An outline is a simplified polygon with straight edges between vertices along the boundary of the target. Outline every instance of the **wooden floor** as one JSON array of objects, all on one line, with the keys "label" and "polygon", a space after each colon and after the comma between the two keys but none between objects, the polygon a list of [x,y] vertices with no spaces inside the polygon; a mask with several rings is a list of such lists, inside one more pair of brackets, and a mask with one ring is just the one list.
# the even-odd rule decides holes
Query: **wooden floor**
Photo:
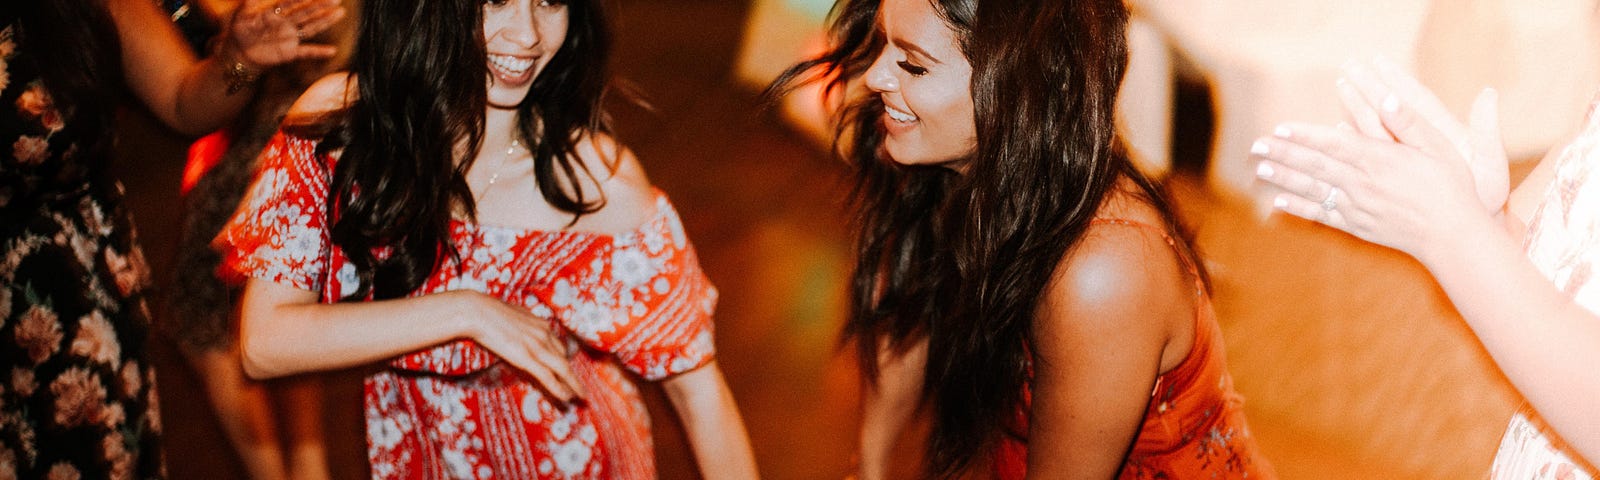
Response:
[{"label": "wooden floor", "polygon": [[[619,137],[637,152],[653,181],[675,200],[705,268],[722,292],[717,319],[718,359],[740,404],[766,479],[843,478],[851,463],[857,383],[850,363],[835,345],[845,306],[843,291],[850,259],[847,218],[842,201],[848,187],[845,169],[759,106],[753,89],[735,83],[731,72],[747,5],[729,0],[619,1],[617,73],[645,95],[653,110],[618,108]],[[1173,179],[1177,199],[1209,267],[1229,350],[1229,362],[1257,435],[1284,478],[1481,478],[1501,428],[1516,402],[1437,290],[1416,265],[1402,256],[1302,222],[1263,218],[1239,198],[1212,192],[1197,175]],[[155,338],[170,476],[176,479],[242,478],[242,471],[223,438],[193,372],[178,359],[168,339]],[[126,117],[119,168],[130,193],[146,250],[158,272],[171,264],[178,222],[175,195],[180,164],[176,136],[147,127],[148,119],[136,113]],[[357,375],[337,372],[324,378],[330,388],[327,421],[337,479],[366,476]],[[663,479],[696,479],[691,455],[660,391],[647,389],[657,428],[657,451]]]}]

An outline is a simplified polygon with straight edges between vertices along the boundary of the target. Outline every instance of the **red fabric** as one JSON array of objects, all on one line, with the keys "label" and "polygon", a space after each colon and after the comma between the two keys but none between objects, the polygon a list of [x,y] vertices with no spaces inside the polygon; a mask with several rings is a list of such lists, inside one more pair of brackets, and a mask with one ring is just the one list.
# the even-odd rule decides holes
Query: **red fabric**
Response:
[{"label": "red fabric", "polygon": [[[462,289],[487,293],[550,320],[579,352],[572,360],[573,369],[588,394],[585,402],[564,410],[553,404],[530,378],[508,366],[474,341],[458,340],[392,359],[389,369],[365,379],[365,403],[369,452],[374,478],[577,478],[642,479],[655,477],[649,418],[630,375],[656,381],[708,363],[714,354],[711,319],[717,293],[700,269],[676,214],[664,195],[657,191],[654,215],[636,230],[616,236],[582,232],[530,230],[453,222],[451,240],[461,254],[461,264],[441,267],[413,296]],[[279,135],[267,146],[260,175],[240,212],[217,240],[229,267],[239,274],[321,293],[323,302],[333,302],[355,290],[356,273],[341,251],[331,248],[324,206],[332,161],[315,157],[313,141]]]},{"label": "red fabric", "polygon": [[219,130],[198,139],[192,143],[187,152],[186,163],[180,188],[180,195],[186,195],[210,169],[218,164],[233,141],[227,130]]},{"label": "red fabric", "polygon": [[[1243,398],[1234,391],[1231,378],[1226,371],[1224,346],[1211,302],[1195,268],[1185,261],[1196,290],[1195,336],[1188,356],[1173,369],[1157,377],[1141,429],[1119,475],[1119,479],[1275,479],[1275,472],[1259,451],[1246,423],[1242,410]],[[996,451],[994,474],[1001,479],[1022,479],[1026,476],[1027,446],[1025,441],[1005,438]],[[1159,228],[1129,220],[1098,218],[1094,224],[1113,224],[1149,229],[1161,234],[1171,246],[1176,241]],[[1018,430],[1027,435],[1027,412],[1019,412]]]}]

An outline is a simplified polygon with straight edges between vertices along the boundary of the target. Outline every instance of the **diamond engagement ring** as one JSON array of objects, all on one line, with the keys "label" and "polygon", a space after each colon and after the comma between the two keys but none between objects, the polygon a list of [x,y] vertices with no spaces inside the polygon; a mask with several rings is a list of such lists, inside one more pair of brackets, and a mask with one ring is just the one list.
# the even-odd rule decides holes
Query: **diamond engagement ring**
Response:
[{"label": "diamond engagement ring", "polygon": [[1340,191],[1339,187],[1331,187],[1326,197],[1321,201],[1320,206],[1325,211],[1333,211],[1338,207],[1335,198]]}]

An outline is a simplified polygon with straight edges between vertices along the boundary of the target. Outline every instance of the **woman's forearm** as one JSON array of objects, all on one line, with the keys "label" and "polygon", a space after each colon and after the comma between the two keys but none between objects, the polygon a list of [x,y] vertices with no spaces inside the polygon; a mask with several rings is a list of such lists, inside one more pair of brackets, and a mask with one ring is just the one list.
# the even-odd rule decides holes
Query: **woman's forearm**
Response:
[{"label": "woman's forearm", "polygon": [[735,401],[715,361],[714,362],[663,381],[663,387],[681,420],[703,478],[710,480],[746,480],[759,478],[758,472],[746,430]]},{"label": "woman's forearm", "polygon": [[470,333],[461,303],[454,300],[452,293],[436,294],[407,299],[331,304],[316,304],[316,294],[264,280],[249,280],[241,304],[241,345],[244,368],[254,378],[267,378],[350,367],[380,361],[458,338],[468,337]]},{"label": "woman's forearm", "polygon": [[1557,289],[1526,257],[1518,243],[1486,217],[1473,217],[1458,222],[1450,232],[1443,232],[1418,258],[1426,265],[1504,373],[1543,418],[1582,455],[1589,459],[1600,458],[1600,417],[1594,409],[1594,398],[1600,398],[1600,376],[1594,368],[1600,364],[1600,318],[1577,304],[1568,296]]},{"label": "woman's forearm", "polygon": [[919,410],[928,343],[925,338],[904,351],[898,353],[885,342],[880,343],[877,378],[871,382],[864,382],[862,394],[862,418],[858,441],[860,442],[858,475],[860,480],[876,480],[888,478],[893,449],[897,440]]},{"label": "woman's forearm", "polygon": [[[226,45],[218,58],[200,60],[191,52],[181,36],[153,2],[138,0],[112,0],[108,2],[122,47],[122,66],[129,88],[155,116],[171,128],[187,134],[201,134],[221,127],[243,109],[252,97],[252,91],[243,91],[239,87],[253,89],[253,82],[243,82],[244,77],[234,76],[235,91],[229,92],[230,77],[226,68],[242,58],[235,48]],[[252,72],[259,67],[247,66]]]}]

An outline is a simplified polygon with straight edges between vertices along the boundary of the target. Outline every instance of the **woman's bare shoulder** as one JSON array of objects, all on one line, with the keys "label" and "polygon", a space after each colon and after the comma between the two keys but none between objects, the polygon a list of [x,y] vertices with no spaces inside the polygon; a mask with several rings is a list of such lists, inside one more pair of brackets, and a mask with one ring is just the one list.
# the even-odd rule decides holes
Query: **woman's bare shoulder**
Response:
[{"label": "woman's bare shoulder", "polygon": [[288,118],[303,118],[318,117],[342,110],[352,102],[356,95],[355,75],[345,72],[336,72],[320,78],[305,90],[289,109],[287,114]]}]

